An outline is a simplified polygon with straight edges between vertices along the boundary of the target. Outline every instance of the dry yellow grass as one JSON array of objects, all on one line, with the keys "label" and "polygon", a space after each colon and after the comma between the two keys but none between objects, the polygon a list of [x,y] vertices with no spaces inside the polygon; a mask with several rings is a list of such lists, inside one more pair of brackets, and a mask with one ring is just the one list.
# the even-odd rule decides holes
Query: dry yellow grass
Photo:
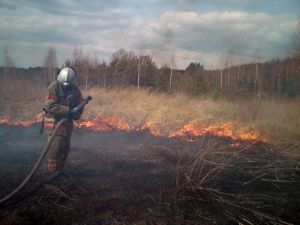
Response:
[{"label": "dry yellow grass", "polygon": [[[229,122],[234,122],[236,126],[235,129],[246,131],[257,130],[268,137],[268,141],[278,146],[285,146],[285,148],[290,148],[297,149],[300,143],[300,100],[280,101],[259,100],[253,101],[246,100],[236,102],[221,100],[215,100],[204,98],[192,98],[186,95],[178,93],[170,95],[163,93],[149,91],[146,89],[126,88],[124,89],[92,89],[83,95],[93,95],[93,100],[86,108],[83,119],[93,120],[97,117],[102,117],[115,116],[120,117],[127,121],[132,127],[140,127],[148,123],[156,127],[164,134],[169,134],[181,128],[186,124],[193,121],[198,121],[208,126],[214,124],[223,124]],[[38,90],[31,88],[22,92],[19,88],[17,92],[26,94],[10,97],[7,99],[2,98],[0,105],[1,117],[7,117],[11,119],[22,120],[30,120],[35,115],[41,112],[46,94],[46,90],[42,88]]]},{"label": "dry yellow grass", "polygon": [[41,113],[46,95],[47,90],[38,83],[33,84],[32,80],[20,79],[5,85],[6,86],[0,86],[0,117],[4,117],[13,120],[29,120],[33,118],[36,114]]},{"label": "dry yellow grass", "polygon": [[94,89],[87,93],[93,96],[93,101],[87,108],[87,113],[85,113],[85,118],[91,119],[96,115],[100,117],[104,117],[112,115],[118,116],[123,118],[133,126],[139,127],[147,123],[150,123],[156,126],[163,132],[169,132],[177,130],[187,123],[194,120],[203,121],[210,123],[215,123],[223,120],[226,115],[221,113],[225,108],[229,107],[233,103],[225,102],[221,102],[217,104],[213,101],[209,100],[194,99],[182,94],[166,95],[168,94],[154,92],[144,89],[139,90],[132,88],[125,89],[104,90]]},{"label": "dry yellow grass", "polygon": [[267,101],[262,103],[261,110],[261,116],[254,121],[259,129],[263,132],[267,133],[271,140],[273,144],[288,145],[295,145],[299,146],[300,142],[300,100],[295,100],[293,101],[285,101],[273,102]]},{"label": "dry yellow grass", "polygon": [[194,98],[181,94],[168,95],[163,93],[152,92],[148,90],[144,89],[126,88],[128,89],[115,89],[111,90],[95,89],[91,89],[87,94],[93,95],[93,102],[88,106],[84,116],[87,119],[92,119],[96,116],[103,117],[114,115],[123,118],[133,126],[140,126],[146,123],[150,123],[154,125],[164,133],[169,133],[179,129],[184,125],[192,121],[198,121],[206,124],[207,126],[213,124],[223,124],[229,122],[235,122],[237,128],[245,131],[255,129],[266,135],[271,143],[278,145],[288,145],[296,147],[300,144],[300,104],[299,100],[283,101],[255,100],[250,101],[248,100],[235,102],[220,100]]}]

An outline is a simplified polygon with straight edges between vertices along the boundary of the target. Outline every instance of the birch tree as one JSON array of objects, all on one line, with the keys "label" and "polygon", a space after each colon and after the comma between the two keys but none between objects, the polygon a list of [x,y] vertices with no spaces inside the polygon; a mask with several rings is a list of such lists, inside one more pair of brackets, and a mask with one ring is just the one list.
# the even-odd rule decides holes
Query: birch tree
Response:
[{"label": "birch tree", "polygon": [[138,59],[138,63],[137,72],[138,73],[137,80],[137,88],[141,87],[140,86],[140,81],[141,71],[143,63],[143,56],[139,55]]},{"label": "birch tree", "polygon": [[172,86],[173,71],[174,68],[175,70],[175,57],[173,53],[171,56],[170,74],[169,79],[169,89],[171,92]]},{"label": "birch tree", "polygon": [[255,64],[255,69],[254,86],[254,93],[253,91],[254,96],[260,96],[262,93],[261,76],[259,72],[259,66],[261,59],[260,49],[256,49],[256,51],[253,57],[253,60]]}]

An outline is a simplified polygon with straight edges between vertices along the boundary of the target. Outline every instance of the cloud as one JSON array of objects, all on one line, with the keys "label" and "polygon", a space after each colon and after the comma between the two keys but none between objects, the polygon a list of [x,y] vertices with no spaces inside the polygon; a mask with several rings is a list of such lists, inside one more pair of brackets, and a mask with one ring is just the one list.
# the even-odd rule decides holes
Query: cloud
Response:
[{"label": "cloud", "polygon": [[[49,45],[59,47],[71,53],[75,45],[79,45],[93,52],[97,52],[101,55],[107,56],[107,51],[111,51],[110,55],[116,47],[121,48],[122,40],[126,40],[127,33],[126,30],[131,27],[132,20],[131,16],[133,9],[129,6],[121,4],[117,6],[118,1],[114,0],[109,2],[90,1],[83,4],[79,1],[58,0],[52,1],[27,1],[21,4],[21,1],[10,1],[0,0],[0,5],[6,6],[0,9],[0,47],[8,47],[13,55],[22,66],[40,65],[42,61],[41,59],[46,52]],[[26,54],[29,48],[33,49],[29,52],[39,52],[40,57],[32,56],[31,64],[28,65],[29,59],[24,60],[21,53]],[[58,56],[69,55],[57,48]],[[128,47],[125,42],[123,47]],[[100,48],[101,45],[106,47]],[[102,52],[103,48],[106,52]]]},{"label": "cloud", "polygon": [[49,15],[49,14],[53,15],[70,16],[86,16],[86,17],[98,15],[114,10],[115,6],[122,5],[120,1],[118,0],[102,1],[92,0],[84,2],[77,0],[46,0],[42,1],[30,0],[25,1],[21,0],[16,0],[12,1],[6,0],[0,0],[0,5],[7,10],[17,11],[23,11],[25,14],[29,11],[34,11],[39,12],[44,15]]},{"label": "cloud", "polygon": [[265,0],[148,0],[148,2],[159,4],[168,8],[172,8],[172,10],[187,11],[194,10],[198,10],[198,12],[204,12],[216,10],[227,11],[232,11],[257,12],[278,13],[294,14],[299,15],[300,1],[298,0],[284,0],[286,1],[278,0],[271,0],[273,1]]},{"label": "cloud", "polygon": [[[25,1],[17,0],[13,1],[5,0],[0,0],[0,48],[6,46],[10,49],[22,66],[29,66],[40,65],[49,45],[57,47],[57,55],[61,63],[71,54],[75,45],[79,45],[87,51],[107,60],[114,51],[123,48],[144,54],[152,54],[158,65],[165,64],[170,64],[171,55],[175,55],[177,68],[185,68],[192,61],[199,61],[206,66],[211,66],[217,64],[217,59],[226,52],[231,51],[240,56],[253,54],[257,48],[261,49],[262,56],[266,59],[280,57],[284,55],[297,19],[294,14],[275,14],[263,12],[252,12],[244,10],[226,10],[236,4],[241,8],[248,7],[256,8],[259,1],[246,0],[242,1],[234,0],[223,1],[219,0],[188,1],[178,0],[147,0],[141,7],[137,0],[125,1],[120,0],[104,1],[93,0],[86,2],[78,0],[49,0],[41,1],[31,0]],[[206,10],[201,11],[199,5],[207,5]],[[165,10],[168,4],[173,5],[172,10]],[[35,55],[28,58],[27,52],[31,52]],[[279,0],[274,0],[275,4]]]},{"label": "cloud", "polygon": [[[216,54],[220,55],[230,50],[238,55],[252,55],[257,49],[261,49],[262,55],[265,59],[269,59],[273,57],[281,57],[285,55],[287,46],[292,32],[295,27],[297,19],[295,16],[283,15],[274,15],[263,13],[250,13],[238,11],[231,12],[227,11],[217,11],[200,14],[195,12],[180,12],[171,11],[163,13],[158,19],[152,20],[149,24],[147,33],[151,38],[148,44],[152,47],[156,47],[167,52],[196,52],[204,54]],[[172,32],[172,44],[168,46],[163,45],[166,32]]]}]

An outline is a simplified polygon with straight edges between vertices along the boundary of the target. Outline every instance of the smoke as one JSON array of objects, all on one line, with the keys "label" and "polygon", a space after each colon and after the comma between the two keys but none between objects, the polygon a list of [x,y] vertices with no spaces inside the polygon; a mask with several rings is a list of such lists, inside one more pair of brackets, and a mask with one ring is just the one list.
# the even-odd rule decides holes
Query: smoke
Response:
[{"label": "smoke", "polygon": [[14,188],[28,175],[39,156],[41,152],[46,141],[46,137],[39,134],[39,125],[35,125],[27,128],[26,127],[4,126],[0,126],[0,177],[2,181],[0,184],[0,194],[10,191]]},{"label": "smoke", "polygon": [[[84,129],[75,128],[71,138],[71,149],[69,153],[65,169],[66,173],[73,175],[85,176],[89,177],[99,173],[112,172],[111,170],[117,170],[120,172],[129,170],[150,169],[156,166],[153,163],[157,157],[156,152],[163,146],[167,149],[172,149],[177,148],[178,142],[174,140],[162,137],[156,137],[147,132],[131,132],[111,131],[102,133],[89,131]],[[21,182],[30,171],[41,153],[47,141],[47,136],[39,134],[39,125],[37,124],[29,127],[9,126],[0,126],[0,177],[4,177],[11,176],[13,181],[11,185],[5,186],[0,185],[0,194],[6,191],[12,186]],[[46,159],[38,172],[40,177],[46,176]]]}]

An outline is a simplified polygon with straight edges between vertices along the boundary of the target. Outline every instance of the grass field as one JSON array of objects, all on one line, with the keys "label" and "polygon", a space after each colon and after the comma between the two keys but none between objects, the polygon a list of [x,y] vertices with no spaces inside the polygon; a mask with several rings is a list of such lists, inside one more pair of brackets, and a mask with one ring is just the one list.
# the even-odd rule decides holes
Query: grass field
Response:
[{"label": "grass field", "polygon": [[300,100],[282,100],[278,101],[262,100],[245,100],[236,101],[216,100],[200,98],[194,98],[181,94],[168,95],[164,93],[153,92],[143,89],[127,88],[129,89],[117,89],[113,90],[93,89],[86,93],[93,96],[93,102],[87,106],[84,116],[85,119],[92,119],[96,117],[103,117],[111,115],[115,115],[123,118],[134,126],[140,126],[147,123],[153,124],[163,133],[170,133],[181,128],[186,124],[193,121],[198,121],[208,126],[214,124],[222,124],[230,122],[234,123],[235,129],[248,131],[253,130],[267,137],[267,141],[281,147],[287,146],[297,148],[300,142]]},{"label": "grass field", "polygon": [[[163,134],[169,134],[180,129],[186,124],[193,122],[199,122],[205,127],[212,125],[221,125],[226,123],[230,123],[234,124],[233,130],[244,131],[253,131],[264,137],[265,140],[288,151],[296,150],[300,143],[300,102],[298,99],[292,100],[250,100],[246,99],[237,101],[215,100],[207,98],[194,98],[180,93],[169,95],[169,94],[150,91],[146,89],[127,88],[123,89],[98,89],[94,88],[83,94],[93,96],[93,101],[87,106],[83,116],[83,120],[93,120],[110,116],[116,116],[125,120],[130,126],[137,127],[141,127],[146,124],[153,126]],[[1,99],[2,117],[14,120],[30,120],[35,115],[41,112],[47,92],[45,89],[41,88],[35,92],[31,89],[26,90],[17,96],[11,94],[6,97]]]}]

